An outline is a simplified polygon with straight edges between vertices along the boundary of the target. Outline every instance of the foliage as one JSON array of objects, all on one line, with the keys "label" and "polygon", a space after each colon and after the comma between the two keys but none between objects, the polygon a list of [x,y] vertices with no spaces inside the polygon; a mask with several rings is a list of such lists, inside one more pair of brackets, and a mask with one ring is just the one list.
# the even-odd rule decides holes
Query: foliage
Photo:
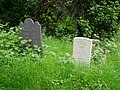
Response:
[{"label": "foliage", "polygon": [[[95,41],[97,40],[93,41],[92,51],[92,55],[91,59],[94,63],[95,60],[95,63],[100,63],[98,62],[106,63],[106,59],[111,52],[115,52],[117,49],[118,48],[116,44],[113,42],[115,42],[114,38],[113,40],[109,40],[107,39],[103,41],[97,41],[99,40]],[[100,62],[100,60],[101,60],[101,61]]]},{"label": "foliage", "polygon": [[0,7],[1,5],[0,12],[0,23],[4,23],[5,25],[6,22],[10,22],[10,25],[13,26],[14,26],[20,22],[20,20],[23,20],[26,16],[27,11],[28,7],[28,3],[26,2],[29,0],[0,0]]},{"label": "foliage", "polygon": [[93,26],[95,27],[91,29],[93,29],[92,31],[92,35],[100,36],[98,37],[100,38],[107,38],[105,37],[110,38],[113,36],[114,36],[117,31],[115,31],[119,28],[117,28],[118,22],[118,16],[120,12],[120,6],[119,1],[115,1],[109,0],[105,1],[105,0],[104,1],[100,1],[100,2],[93,1],[91,4],[90,10],[88,10],[89,12],[89,21],[91,25],[89,26]]},{"label": "foliage", "polygon": [[[47,37],[43,34],[43,54],[41,59],[38,54],[33,51],[29,46],[29,43],[24,49],[19,47],[27,43],[24,42],[26,41],[21,41],[18,36],[18,30],[15,29],[16,32],[13,32],[12,28],[6,32],[5,30],[1,30],[1,28],[4,29],[3,26],[0,26],[0,39],[1,37],[0,46],[0,89],[3,90],[58,90],[62,89],[63,90],[86,90],[84,89],[93,90],[109,90],[107,89],[114,90],[119,90],[120,88],[120,82],[119,84],[120,79],[119,75],[120,75],[119,71],[120,71],[119,65],[120,63],[120,51],[119,46],[120,48],[119,40],[119,36],[117,39],[116,43],[118,47],[118,49],[114,51],[114,50],[108,55],[106,64],[102,64],[102,63],[94,65],[92,62],[90,68],[86,67],[76,67],[72,58],[71,59],[72,53],[72,46],[73,44],[67,40],[66,41],[57,39],[52,37]],[[23,52],[18,51],[23,49]]]},{"label": "foliage", "polygon": [[96,0],[51,0],[0,0],[0,7],[1,5],[0,12],[0,23],[3,23],[10,22],[10,26],[14,26],[19,24],[20,21],[26,19],[24,18],[30,17],[34,20],[38,20],[41,23],[42,27],[46,27],[46,32],[45,30],[46,35],[49,35],[59,37],[65,37],[65,35],[69,35],[70,37],[79,36],[83,36],[93,38],[97,38],[101,39],[105,38],[109,38],[113,36],[117,33],[117,25],[119,20],[118,20],[120,16],[120,1],[116,0],[100,0],[102,1]]},{"label": "foliage", "polygon": [[91,38],[93,30],[93,28],[90,23],[89,20],[86,20],[81,17],[78,19],[78,28],[77,26],[78,30],[78,36],[87,37]]},{"label": "foliage", "polygon": [[[28,54],[30,55],[30,53],[33,57],[35,55],[36,57],[36,54],[38,58],[39,56],[38,57],[37,53],[40,49],[36,47],[34,48],[35,50],[32,49],[30,44],[29,43],[31,42],[24,40],[22,40],[22,38],[18,36],[18,28],[16,27],[12,27],[8,30],[10,31],[3,30],[1,29],[5,29],[4,26],[5,25],[0,25],[0,37],[1,39],[0,44],[1,50],[6,51],[7,50],[13,54],[13,55],[16,54],[14,55],[19,55],[24,56]],[[13,31],[14,30],[16,31]]]},{"label": "foliage", "polygon": [[76,27],[76,23],[73,19],[73,17],[72,19],[69,15],[65,20],[66,21],[58,22],[56,28],[55,27],[56,32],[55,35],[56,33],[56,37],[60,38],[61,37],[69,36],[69,34],[72,39],[73,37],[77,36]]}]

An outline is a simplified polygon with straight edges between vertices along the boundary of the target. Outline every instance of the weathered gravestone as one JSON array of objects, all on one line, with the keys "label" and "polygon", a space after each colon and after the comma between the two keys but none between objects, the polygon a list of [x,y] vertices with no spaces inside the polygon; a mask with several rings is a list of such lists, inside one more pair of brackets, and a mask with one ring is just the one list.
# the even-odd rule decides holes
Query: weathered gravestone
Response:
[{"label": "weathered gravestone", "polygon": [[42,37],[41,30],[41,26],[38,21],[35,21],[35,24],[34,21],[30,18],[26,18],[28,19],[25,19],[24,23],[20,22],[19,26],[20,24],[20,30],[19,35],[22,36],[23,39],[27,40],[31,39],[29,40],[32,40],[31,44],[33,45],[31,46],[36,45],[37,45],[42,48]]},{"label": "weathered gravestone", "polygon": [[82,37],[76,37],[74,38],[73,51],[73,56],[75,60],[75,62],[81,64],[82,63],[83,64],[84,63],[90,65],[90,61],[92,48],[92,39],[90,39]]}]

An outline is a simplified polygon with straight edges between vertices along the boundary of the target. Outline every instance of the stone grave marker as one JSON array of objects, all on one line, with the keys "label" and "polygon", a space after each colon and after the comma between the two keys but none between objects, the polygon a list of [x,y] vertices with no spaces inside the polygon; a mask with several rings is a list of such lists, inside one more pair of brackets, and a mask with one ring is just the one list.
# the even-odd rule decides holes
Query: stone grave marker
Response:
[{"label": "stone grave marker", "polygon": [[20,22],[19,26],[20,24],[20,30],[19,35],[22,36],[23,39],[26,40],[27,40],[31,39],[32,41],[32,46],[35,45],[37,45],[42,48],[42,37],[41,30],[41,26],[38,21],[35,21],[35,22],[30,18],[26,18],[28,19],[25,19],[24,23]]},{"label": "stone grave marker", "polygon": [[81,64],[82,63],[83,64],[84,63],[90,65],[90,61],[92,48],[92,39],[81,37],[76,37],[74,38],[73,51],[73,57],[75,60],[75,62]]}]

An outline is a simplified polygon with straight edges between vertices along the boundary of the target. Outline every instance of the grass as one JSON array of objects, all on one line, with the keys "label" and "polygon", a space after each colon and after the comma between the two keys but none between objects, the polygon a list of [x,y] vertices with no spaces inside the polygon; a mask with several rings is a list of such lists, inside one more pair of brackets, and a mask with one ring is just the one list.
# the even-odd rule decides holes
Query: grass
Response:
[{"label": "grass", "polygon": [[80,68],[82,67],[77,67],[75,66],[72,58],[71,59],[73,45],[71,42],[63,40],[59,40],[51,37],[45,37],[43,34],[43,53],[42,58],[38,55],[35,53],[31,51],[21,52],[25,54],[24,55],[16,53],[13,48],[15,47],[19,49],[19,45],[18,41],[14,41],[18,39],[16,35],[17,34],[13,35],[12,33],[8,34],[4,33],[1,30],[0,34],[0,38],[3,38],[0,42],[1,47],[0,50],[0,90],[120,90],[120,42],[120,35],[119,33],[115,41],[115,42],[117,46],[117,50],[113,51],[108,55],[106,64],[102,64],[102,63],[96,65],[92,65],[91,68],[86,67]]}]

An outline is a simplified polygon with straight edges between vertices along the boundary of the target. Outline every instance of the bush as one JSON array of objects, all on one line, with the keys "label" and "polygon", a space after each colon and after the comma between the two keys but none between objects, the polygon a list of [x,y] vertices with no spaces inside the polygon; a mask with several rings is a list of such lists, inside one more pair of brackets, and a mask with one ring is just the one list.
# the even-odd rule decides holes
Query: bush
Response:
[{"label": "bush", "polygon": [[68,16],[65,20],[57,23],[55,30],[56,32],[55,31],[56,37],[60,38],[61,37],[69,36],[69,34],[71,38],[75,37],[77,34],[76,27],[76,23],[73,19],[72,17]]},{"label": "bush", "polygon": [[95,62],[96,63],[103,62],[101,63],[106,63],[106,60],[108,56],[111,52],[116,52],[118,47],[117,46],[114,42],[115,42],[114,38],[113,40],[104,39],[103,41],[95,41],[93,44],[92,51],[92,55],[91,60]]},{"label": "bush", "polygon": [[63,37],[67,35],[68,35],[71,37],[77,36],[81,36],[93,38],[100,38],[98,39],[105,38],[109,38],[115,35],[116,32],[117,34],[117,25],[119,20],[118,20],[120,16],[120,1],[116,0],[101,0],[103,1],[95,0],[60,0],[62,1],[56,0],[58,1],[52,0],[7,0],[1,0],[0,3],[1,8],[0,9],[0,23],[3,23],[10,22],[11,27],[19,24],[19,21],[23,20],[28,17],[34,18],[32,19],[35,20],[39,20],[43,27],[46,27],[46,32],[45,30],[46,35],[49,35],[59,37]]},{"label": "bush", "polygon": [[34,56],[38,57],[40,56],[36,54],[39,52],[40,53],[41,52],[40,48],[36,47],[33,49],[32,50],[30,43],[29,45],[29,41],[25,40],[22,40],[22,37],[19,37],[18,32],[18,27],[11,27],[9,30],[9,31],[4,30],[4,25],[0,25],[0,39],[1,37],[0,44],[0,50],[7,51],[7,50],[13,54],[14,55],[19,55],[24,56],[28,54],[28,55],[32,55],[34,58]]},{"label": "bush", "polygon": [[0,12],[0,23],[4,23],[5,25],[6,22],[10,22],[10,25],[13,26],[18,25],[21,19],[22,21],[26,16],[27,12],[29,8],[29,6],[27,2],[29,0],[0,0],[0,7],[1,5]]},{"label": "bush", "polygon": [[78,32],[78,36],[87,37],[91,38],[92,32],[93,32],[93,28],[90,23],[89,20],[86,20],[81,17],[77,20],[78,24],[77,28]]},{"label": "bush", "polygon": [[91,29],[93,29],[92,32],[92,36],[93,34],[92,38],[94,38],[94,36],[99,36],[99,38],[110,38],[116,34],[118,27],[117,29],[118,22],[118,18],[120,11],[120,6],[119,1],[113,1],[109,0],[107,1],[103,0],[105,1],[101,1],[99,2],[93,1],[91,4],[90,10],[88,10],[89,12],[89,20],[91,28],[92,26],[95,27]]}]

